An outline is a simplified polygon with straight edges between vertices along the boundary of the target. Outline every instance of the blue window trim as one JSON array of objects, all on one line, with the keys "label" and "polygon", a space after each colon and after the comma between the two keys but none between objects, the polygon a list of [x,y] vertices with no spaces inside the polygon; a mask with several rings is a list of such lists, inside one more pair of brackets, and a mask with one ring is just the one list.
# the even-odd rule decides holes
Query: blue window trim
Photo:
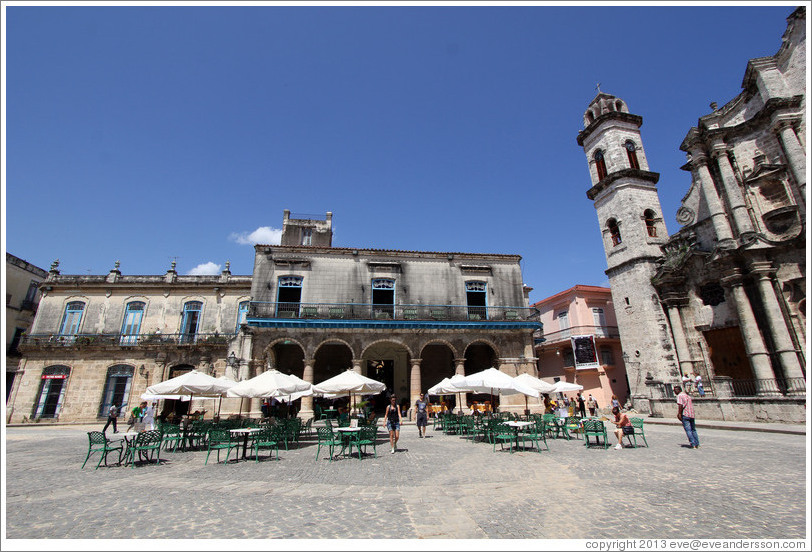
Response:
[{"label": "blue window trim", "polygon": [[[66,305],[60,330],[59,335],[73,335],[77,334],[81,324],[85,307],[85,303],[80,301],[72,301]],[[70,327],[65,327],[69,320],[70,320]],[[78,315],[78,317],[74,320],[74,315]]]},{"label": "blue window trim", "polygon": [[242,322],[247,319],[248,314],[250,305],[250,301],[243,301],[238,304],[238,309],[237,322],[236,326],[235,333],[239,332],[240,327]]}]

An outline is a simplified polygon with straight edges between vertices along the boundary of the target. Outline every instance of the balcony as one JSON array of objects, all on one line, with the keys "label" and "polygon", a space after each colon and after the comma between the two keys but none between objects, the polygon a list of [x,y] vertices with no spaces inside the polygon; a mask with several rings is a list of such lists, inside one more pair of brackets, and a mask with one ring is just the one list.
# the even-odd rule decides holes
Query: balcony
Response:
[{"label": "balcony", "polygon": [[545,332],[544,336],[547,344],[551,344],[556,342],[567,341],[573,336],[588,335],[592,335],[597,339],[618,339],[620,338],[617,326],[601,326],[590,325],[586,326],[574,326],[566,329],[548,333]]},{"label": "balcony", "polygon": [[540,328],[538,311],[534,308],[503,306],[488,307],[484,306],[437,305],[391,304],[325,303],[289,303],[251,302],[246,322],[253,326],[304,326],[311,322],[313,326],[338,325],[351,325],[356,326],[365,324],[371,327],[383,327],[387,326],[410,327],[474,325],[485,325],[491,327],[521,327]]},{"label": "balcony", "polygon": [[233,338],[233,334],[208,334],[204,333],[188,334],[153,334],[126,335],[120,334],[82,334],[70,335],[48,334],[37,334],[27,335],[22,338],[18,347],[23,352],[45,348],[117,347],[158,346],[176,345],[181,347],[186,346],[208,346],[223,347]]}]

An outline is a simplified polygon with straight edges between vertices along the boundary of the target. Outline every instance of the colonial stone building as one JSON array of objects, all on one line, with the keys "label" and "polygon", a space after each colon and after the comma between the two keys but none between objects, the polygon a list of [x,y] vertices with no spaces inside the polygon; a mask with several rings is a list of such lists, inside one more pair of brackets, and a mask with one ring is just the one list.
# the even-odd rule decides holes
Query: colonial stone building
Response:
[{"label": "colonial stone building", "polygon": [[[406,404],[413,404],[420,392],[454,373],[468,373],[495,366],[512,375],[536,371],[532,335],[541,329],[536,310],[528,307],[529,288],[523,284],[518,255],[356,249],[332,247],[332,215],[293,217],[285,210],[281,245],[256,245],[254,276],[233,276],[228,268],[219,276],[178,276],[173,267],[163,276],[124,276],[117,266],[105,276],[61,275],[55,262],[42,285],[42,301],[30,334],[24,337],[19,348],[24,354],[10,399],[13,410],[11,421],[93,421],[104,417],[111,402],[132,406],[148,386],[194,368],[240,381],[273,367],[317,383],[350,368],[382,382]],[[260,401],[226,400],[222,404],[223,414],[244,410],[259,415]],[[313,414],[313,398],[302,398],[300,416]],[[189,405],[167,400],[162,410],[185,410]],[[523,407],[523,402],[513,398],[502,405]],[[382,409],[386,403],[382,396],[376,403]]]},{"label": "colonial stone building", "polygon": [[[8,401],[10,422],[34,421],[88,422],[103,418],[111,402],[125,407],[137,404],[146,387],[195,368],[220,375],[225,374],[227,349],[249,307],[251,276],[233,276],[227,266],[220,276],[180,276],[173,267],[163,276],[123,276],[118,265],[105,276],[61,275],[56,261],[40,286],[42,297],[31,331],[18,345],[23,357]],[[189,405],[167,400],[163,408],[185,410]]]},{"label": "colonial stone building", "polygon": [[[523,284],[518,255],[360,249],[332,247],[332,215],[292,219],[286,210],[281,245],[256,245],[250,312],[233,349],[245,370],[243,376],[270,365],[316,383],[350,368],[385,383],[389,392],[396,394],[402,404],[413,404],[419,393],[446,377],[497,367],[513,376],[523,372],[536,373],[532,334],[540,328],[536,311],[528,307],[529,288]],[[311,412],[312,398],[301,399],[304,416]],[[502,401],[504,406],[512,404],[524,406],[521,400]]]},{"label": "colonial stone building", "polygon": [[16,378],[21,357],[18,346],[25,333],[30,329],[40,298],[38,284],[48,276],[46,271],[11,254],[6,252],[6,303],[5,326],[7,348],[6,355],[6,402],[8,400]]},{"label": "colonial stone building", "polygon": [[625,101],[601,92],[588,106],[578,141],[588,158],[592,185],[586,196],[594,201],[603,237],[612,292],[635,403],[658,413],[671,411],[670,389],[685,374],[699,374],[708,382],[713,397],[699,402],[699,418],[804,420],[805,384],[805,177],[806,173],[805,134],[805,7],[791,13],[780,49],[772,56],[749,60],[742,85],[743,92],[723,106],[711,105],[713,112],[700,118],[681,144],[689,159],[683,169],[691,173],[692,183],[676,216],[682,228],[670,237],[666,231],[656,187],[659,175],[649,169],[640,133],[642,117],[630,113]]}]

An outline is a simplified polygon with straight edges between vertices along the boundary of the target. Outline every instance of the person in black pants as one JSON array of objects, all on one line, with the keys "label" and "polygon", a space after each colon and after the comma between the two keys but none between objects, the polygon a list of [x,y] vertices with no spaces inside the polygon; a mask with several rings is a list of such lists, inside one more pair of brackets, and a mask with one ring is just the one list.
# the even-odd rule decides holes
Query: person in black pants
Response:
[{"label": "person in black pants", "polygon": [[586,414],[585,401],[583,397],[580,392],[577,395],[578,408],[580,417],[582,418],[586,417]]},{"label": "person in black pants", "polygon": [[106,423],[103,429],[103,434],[112,422],[113,429],[114,429],[113,433],[117,433],[117,419],[119,411],[118,408],[115,404],[111,404],[111,405],[108,411],[108,418]]}]

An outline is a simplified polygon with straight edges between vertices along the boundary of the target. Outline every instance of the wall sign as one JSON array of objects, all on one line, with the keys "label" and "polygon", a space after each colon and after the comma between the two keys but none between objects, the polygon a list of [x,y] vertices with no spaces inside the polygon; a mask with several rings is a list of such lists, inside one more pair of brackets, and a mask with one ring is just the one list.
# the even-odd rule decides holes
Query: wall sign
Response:
[{"label": "wall sign", "polygon": [[576,369],[592,369],[601,367],[598,362],[594,340],[594,336],[589,335],[583,336],[572,336],[571,339]]}]

